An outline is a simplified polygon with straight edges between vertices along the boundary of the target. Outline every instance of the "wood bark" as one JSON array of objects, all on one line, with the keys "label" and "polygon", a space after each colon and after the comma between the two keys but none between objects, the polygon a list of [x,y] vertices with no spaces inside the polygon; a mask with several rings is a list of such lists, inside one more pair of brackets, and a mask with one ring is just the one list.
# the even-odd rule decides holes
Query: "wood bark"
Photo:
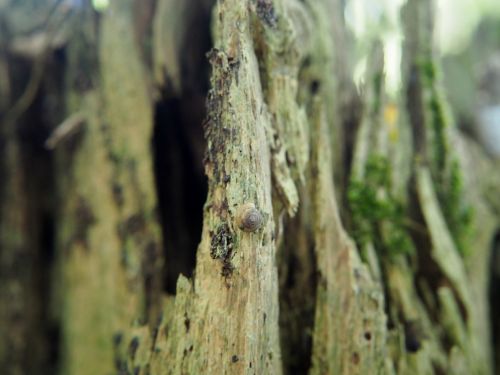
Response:
[{"label": "wood bark", "polygon": [[[52,4],[33,1],[0,3],[0,73],[5,72],[0,88],[0,336],[0,367],[3,373],[126,374],[493,374],[499,348],[493,346],[489,292],[491,246],[500,228],[498,163],[457,129],[441,83],[441,65],[432,48],[433,1],[408,0],[401,13],[404,34],[402,71],[404,87],[398,101],[391,100],[385,90],[382,44],[374,38],[362,91],[355,91],[348,62],[351,51],[340,0],[204,0],[110,1],[109,8],[98,14],[87,1]],[[27,21],[25,14],[38,10],[37,16]]]}]

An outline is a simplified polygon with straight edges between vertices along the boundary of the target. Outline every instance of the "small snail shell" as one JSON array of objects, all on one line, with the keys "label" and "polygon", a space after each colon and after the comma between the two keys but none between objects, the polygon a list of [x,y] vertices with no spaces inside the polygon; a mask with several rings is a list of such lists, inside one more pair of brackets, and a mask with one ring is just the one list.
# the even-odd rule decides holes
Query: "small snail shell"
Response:
[{"label": "small snail shell", "polygon": [[254,232],[258,230],[262,226],[263,220],[262,214],[256,208],[253,203],[248,203],[239,207],[236,216],[236,223],[239,228],[244,231],[249,232]]}]

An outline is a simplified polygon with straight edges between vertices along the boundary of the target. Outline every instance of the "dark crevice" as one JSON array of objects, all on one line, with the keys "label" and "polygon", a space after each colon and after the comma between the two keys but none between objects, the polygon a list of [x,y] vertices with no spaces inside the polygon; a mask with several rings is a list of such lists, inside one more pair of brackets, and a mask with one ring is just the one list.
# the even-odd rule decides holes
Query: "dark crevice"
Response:
[{"label": "dark crevice", "polygon": [[[416,259],[416,270],[414,280],[415,289],[420,300],[423,304],[431,321],[437,326],[441,325],[440,311],[441,307],[439,301],[437,293],[440,288],[445,287],[449,288],[454,296],[464,322],[467,322],[467,312],[463,303],[455,287],[449,280],[432,255],[432,242],[428,229],[424,232],[420,230],[408,230],[418,251]],[[416,183],[412,179],[410,191],[410,220],[415,223],[417,227],[423,228],[427,228],[427,224],[423,215],[422,209],[415,189]],[[440,335],[441,344],[445,351],[450,351],[456,343],[447,331],[443,330]],[[433,293],[428,293],[429,289]],[[425,337],[425,331],[422,336]]]},{"label": "dark crevice", "polygon": [[195,264],[196,250],[201,238],[203,206],[207,193],[207,182],[203,171],[202,158],[204,145],[201,125],[204,117],[204,98],[187,96],[182,98],[173,98],[157,103],[156,108],[153,147],[154,145],[155,172],[161,221],[165,248],[165,275],[164,286],[168,293],[175,293],[176,282],[179,274],[191,277]]},{"label": "dark crevice", "polygon": [[[415,176],[413,176],[409,184],[408,194],[410,198],[409,203],[409,220],[414,223],[419,228],[426,228],[426,231],[416,230],[409,228],[409,233],[415,246],[418,251],[415,260],[416,271],[415,272],[414,283],[417,294],[425,307],[432,322],[439,323],[439,312],[436,308],[438,303],[435,291],[445,282],[442,272],[431,255],[431,250],[432,246],[431,239],[427,230],[427,226],[419,200],[418,193],[415,186],[416,186]],[[425,285],[434,292],[426,298],[426,294],[422,287]]]},{"label": "dark crevice", "polygon": [[285,224],[284,232],[290,234],[284,237],[283,243],[278,251],[279,256],[278,263],[279,267],[278,272],[280,281],[279,290],[280,318],[279,316],[281,347],[283,360],[284,374],[306,374],[311,367],[312,351],[312,334],[314,326],[314,320],[316,303],[316,288],[319,282],[317,271],[317,265],[312,234],[308,231],[300,230],[305,227],[299,207],[298,215]]},{"label": "dark crevice", "polygon": [[36,297],[34,305],[38,310],[37,320],[35,325],[38,335],[29,349],[28,359],[35,354],[40,361],[28,361],[28,373],[54,374],[59,364],[60,352],[60,322],[54,313],[55,293],[53,281],[56,258],[56,243],[55,174],[54,153],[46,149],[45,142],[53,131],[54,125],[61,121],[62,113],[60,104],[64,87],[62,71],[66,63],[63,49],[58,49],[49,57],[43,80],[36,98],[27,114],[28,117],[19,130],[19,135],[22,151],[27,197],[32,214],[31,223],[34,248],[37,252],[34,256],[34,271],[32,277],[32,285]]},{"label": "dark crevice", "polygon": [[494,364],[494,374],[500,374],[500,319],[499,321],[500,313],[500,230],[494,238],[491,249],[489,294],[490,308],[491,335]]},{"label": "dark crevice", "polygon": [[407,97],[406,108],[407,108],[412,131],[413,146],[416,154],[422,155],[426,155],[426,132],[424,118],[424,105],[422,101],[422,85],[419,67],[414,64],[410,66],[410,71],[406,91],[406,99]]},{"label": "dark crevice", "polygon": [[[0,143],[12,143],[18,151],[7,160],[3,160],[1,175],[8,180],[10,176],[20,182],[16,186],[17,200],[9,206],[17,210],[16,215],[21,219],[15,227],[9,226],[22,237],[17,248],[6,248],[10,253],[9,260],[1,264],[0,280],[3,285],[18,285],[16,292],[6,306],[7,313],[10,315],[9,330],[16,333],[15,341],[9,342],[9,363],[3,368],[6,372],[19,370],[25,373],[51,374],[55,372],[58,353],[58,325],[51,315],[52,288],[52,271],[55,255],[54,239],[55,235],[53,202],[54,182],[52,154],[44,148],[44,143],[51,131],[47,115],[51,110],[51,93],[46,91],[43,84],[26,111],[20,114],[13,124],[13,130],[8,139],[1,139]],[[22,61],[12,72],[14,77],[30,77],[31,67],[27,61]],[[24,90],[25,82],[16,81],[13,90],[16,94]],[[5,152],[1,146],[0,156]],[[5,197],[0,196],[0,205]],[[7,259],[2,256],[2,262]]]},{"label": "dark crevice", "polygon": [[[341,178],[340,188],[342,192],[348,192],[349,184],[351,177],[351,171],[357,133],[361,123],[361,115],[364,110],[363,108],[364,104],[360,97],[358,92],[354,88],[350,87],[349,90],[350,93],[349,100],[346,100],[346,104],[340,108],[341,117],[344,141],[345,144],[342,151],[342,159],[343,167],[342,169],[344,174]],[[353,230],[352,215],[348,214],[349,210],[348,198],[348,194],[341,194],[341,210],[342,220],[350,234]]]},{"label": "dark crevice", "polygon": [[[161,88],[162,96],[155,105],[155,122],[153,138],[154,168],[163,236],[165,265],[164,272],[164,288],[168,293],[175,294],[176,283],[180,274],[191,278],[195,265],[197,248],[201,238],[203,219],[203,206],[206,200],[208,187],[203,165],[203,158],[206,147],[202,125],[206,115],[205,103],[209,85],[209,66],[206,55],[212,46],[210,35],[210,7],[201,6],[200,0],[192,0],[193,6],[184,23],[186,31],[179,35],[185,35],[179,55],[181,88],[176,90],[168,81],[166,87]],[[167,66],[166,77],[170,77]]]}]

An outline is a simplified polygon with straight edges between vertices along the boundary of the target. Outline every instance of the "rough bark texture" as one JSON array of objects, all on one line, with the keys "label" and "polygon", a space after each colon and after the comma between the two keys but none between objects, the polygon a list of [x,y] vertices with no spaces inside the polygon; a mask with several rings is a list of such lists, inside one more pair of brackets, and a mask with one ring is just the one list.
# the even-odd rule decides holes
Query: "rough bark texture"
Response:
[{"label": "rough bark texture", "polygon": [[[107,11],[97,14],[86,1],[54,4],[34,1],[0,3],[0,73],[6,78],[0,82],[0,337],[0,366],[2,373],[131,374],[493,374],[499,339],[492,340],[489,283],[491,245],[500,227],[498,164],[456,129],[441,83],[440,63],[432,51],[432,1],[409,0],[401,13],[405,30],[403,73],[405,87],[398,102],[389,100],[384,87],[384,66],[381,43],[374,41],[361,96],[354,92],[348,65],[350,49],[340,0],[111,1]],[[38,15],[27,22],[24,14],[36,10]]]}]

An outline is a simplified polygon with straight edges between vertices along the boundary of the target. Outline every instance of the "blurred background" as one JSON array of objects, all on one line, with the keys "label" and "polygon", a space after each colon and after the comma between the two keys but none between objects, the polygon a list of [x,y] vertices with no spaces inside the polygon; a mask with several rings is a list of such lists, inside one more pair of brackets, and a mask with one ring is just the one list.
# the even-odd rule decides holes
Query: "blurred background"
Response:
[{"label": "blurred background", "polygon": [[[447,98],[452,106],[455,120],[460,127],[481,143],[492,156],[500,157],[500,77],[500,2],[493,0],[436,0],[435,27],[434,35],[435,51],[443,59],[444,84]],[[355,48],[353,78],[359,87],[363,83],[370,46],[376,38],[380,38],[384,45],[386,83],[389,94],[394,98],[401,94],[401,49],[403,37],[399,14],[405,0],[388,0],[375,2],[359,0],[345,1],[345,20],[351,32]]]}]

